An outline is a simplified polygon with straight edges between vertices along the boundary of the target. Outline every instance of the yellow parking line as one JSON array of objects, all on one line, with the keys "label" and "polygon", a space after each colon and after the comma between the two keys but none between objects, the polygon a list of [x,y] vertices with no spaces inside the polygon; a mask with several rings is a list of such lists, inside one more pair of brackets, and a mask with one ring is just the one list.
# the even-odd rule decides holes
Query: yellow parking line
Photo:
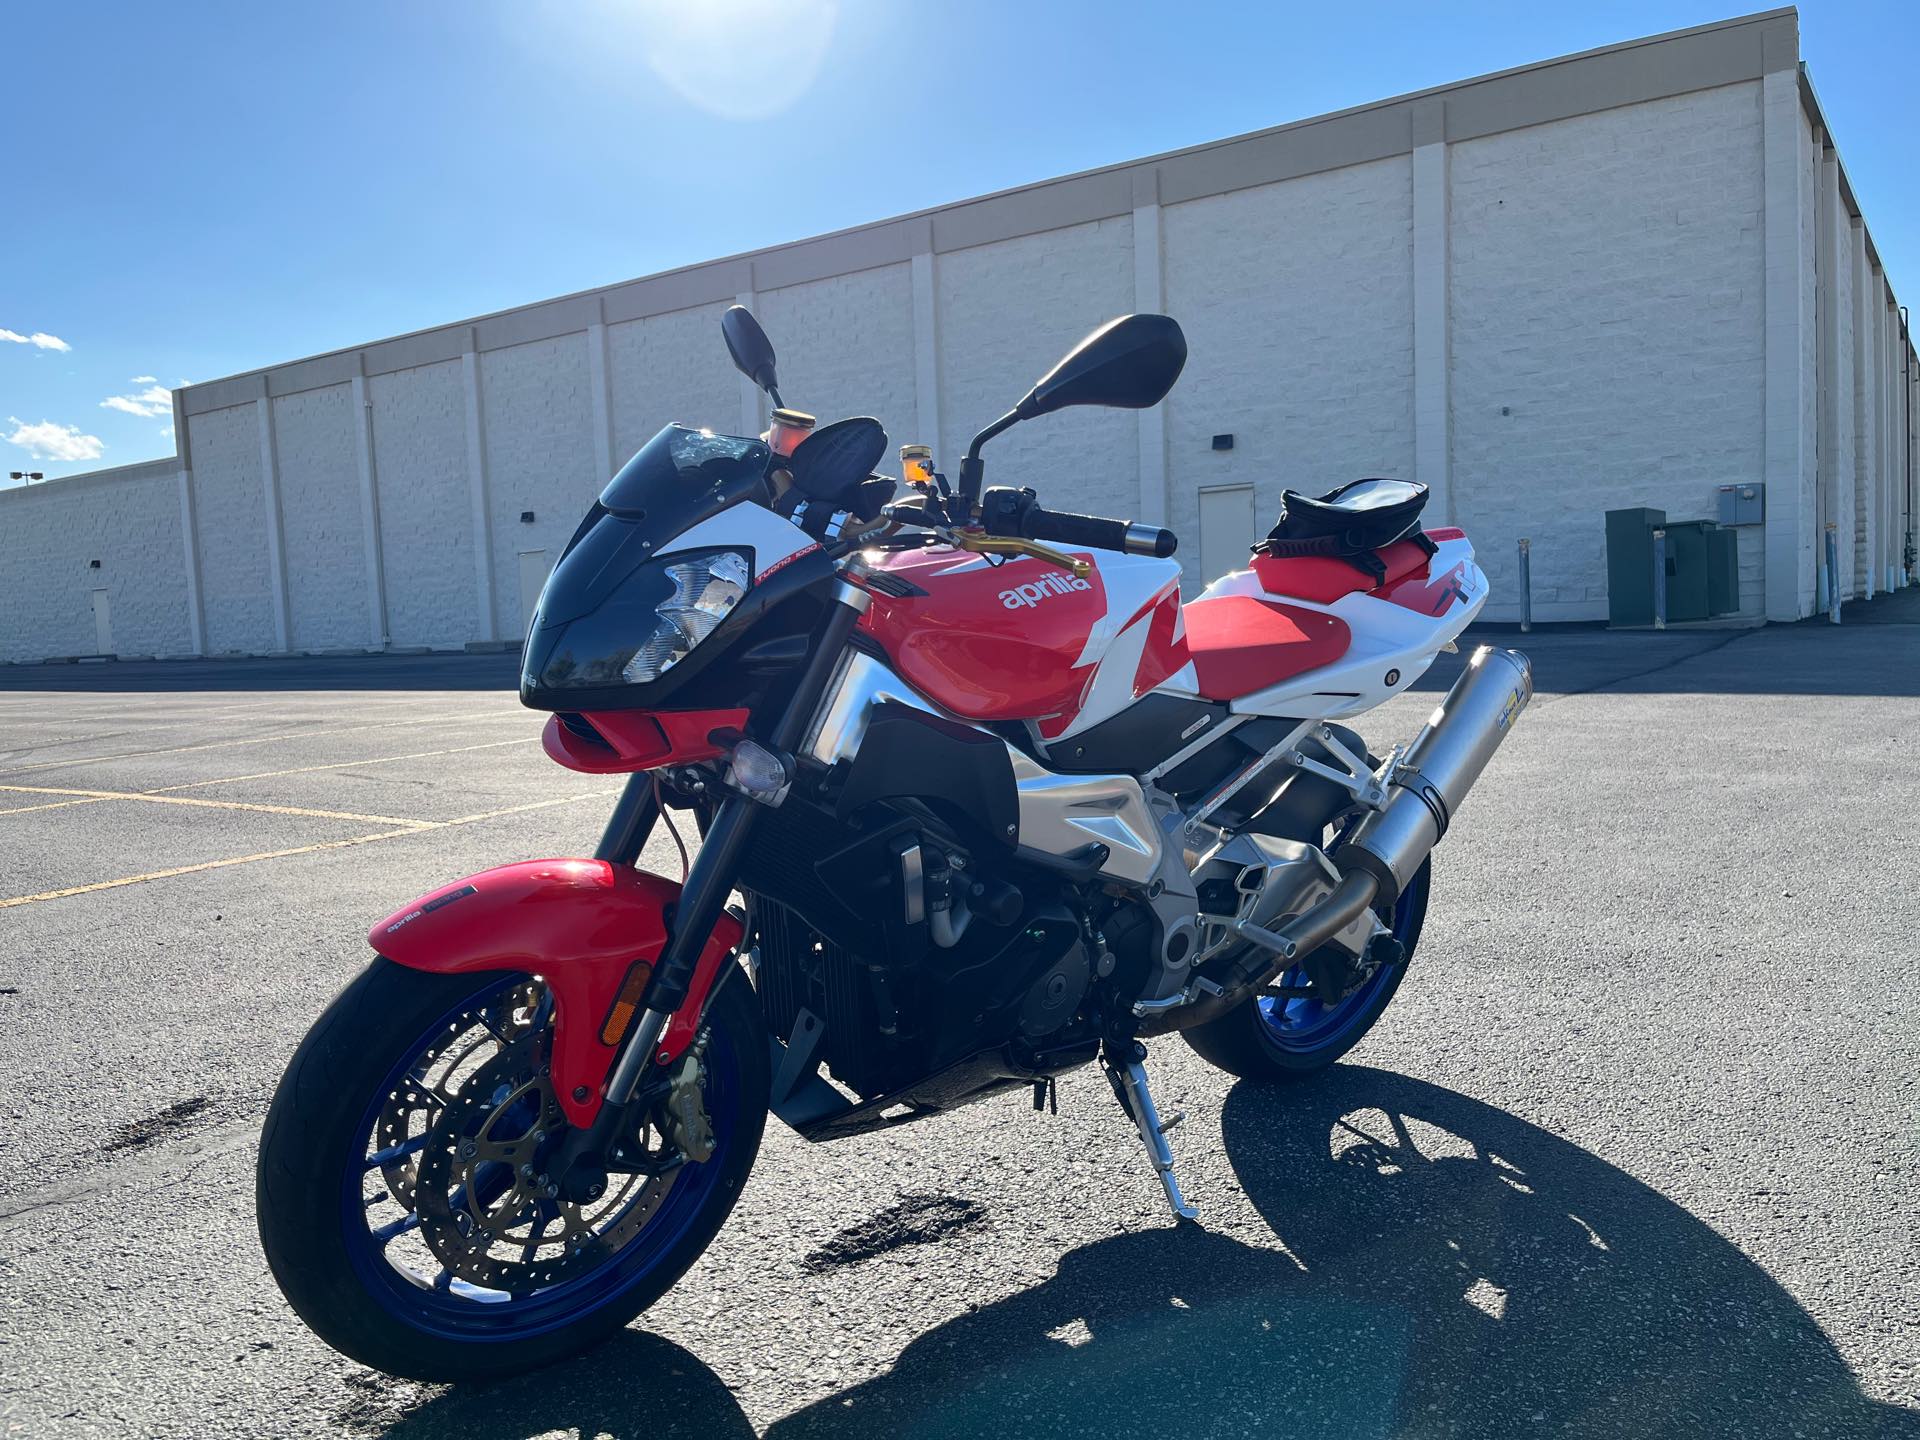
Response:
[{"label": "yellow parking line", "polygon": [[458,716],[437,716],[322,729],[277,732],[270,735],[241,738],[193,745],[46,761],[0,770],[0,775],[20,774],[35,770],[99,763],[115,760],[194,752],[215,749],[306,740],[377,729],[407,727],[427,724],[474,723],[490,720],[510,719],[525,722],[519,713],[492,715]]},{"label": "yellow parking line", "polygon": [[532,743],[537,737],[528,736],[505,740],[409,754],[340,762],[230,777],[224,777],[164,787],[145,793],[165,794],[190,788],[351,768],[422,758],[431,758],[491,748]]},{"label": "yellow parking line", "polygon": [[0,899],[0,909],[63,898],[167,878],[263,861],[355,846],[462,825],[588,799],[602,799],[619,792],[611,789],[545,800],[445,821],[433,822],[361,836],[312,843],[302,846],[199,863],[29,895]]},{"label": "yellow parking line", "polygon": [[95,801],[119,800],[225,809],[421,828],[433,826],[436,822],[408,818],[275,805],[262,803],[214,800],[202,798],[141,793],[54,788],[0,784],[0,791],[78,797]]},{"label": "yellow parking line", "polygon": [[12,815],[38,812],[58,808],[62,808],[100,803],[100,798],[67,799],[66,800],[2,809],[0,809],[0,815]]}]

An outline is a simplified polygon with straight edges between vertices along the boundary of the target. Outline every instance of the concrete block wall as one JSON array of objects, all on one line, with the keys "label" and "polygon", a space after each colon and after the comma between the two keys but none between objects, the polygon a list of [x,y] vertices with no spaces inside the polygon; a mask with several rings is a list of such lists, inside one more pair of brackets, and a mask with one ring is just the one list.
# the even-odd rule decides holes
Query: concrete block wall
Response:
[{"label": "concrete block wall", "polygon": [[[846,416],[871,415],[883,422],[891,440],[890,469],[900,444],[923,443],[915,393],[915,347],[912,279],[908,264],[894,264],[852,274],[760,291],[753,296],[752,308],[776,345],[784,396],[793,406],[817,414],[822,423]],[[700,362],[733,375],[715,326],[691,339],[691,348],[705,351]]]},{"label": "concrete block wall", "polygon": [[[1285,488],[1316,494],[1363,475],[1415,478],[1411,172],[1409,157],[1393,158],[1166,207],[1163,216],[1166,309],[1180,320],[1189,342],[1189,364],[1166,405],[1170,526],[1194,547],[1198,542],[1198,495],[1203,488],[1251,484],[1260,534],[1277,516]],[[1233,449],[1215,453],[1210,442],[1215,434],[1233,434]]]},{"label": "concrete block wall", "polygon": [[1857,321],[1854,231],[1841,202],[1836,167],[1831,167],[1830,179],[1834,234],[1831,242],[1835,277],[1832,289],[1834,319],[1827,332],[1833,337],[1832,372],[1829,382],[1834,421],[1830,427],[1832,444],[1823,448],[1823,465],[1831,469],[1827,517],[1835,527],[1835,565],[1840,596],[1853,596],[1861,587],[1854,542],[1860,476],[1857,464],[1856,366],[1855,331]]},{"label": "concrete block wall", "polygon": [[477,635],[463,366],[457,358],[372,377],[365,384],[372,409],[373,456],[389,642],[396,647],[459,648]]},{"label": "concrete block wall", "polygon": [[[492,548],[491,585],[494,634],[480,638],[520,639],[527,627],[519,590],[519,554],[543,550],[550,569],[608,477],[601,473],[593,441],[593,405],[587,336],[576,333],[484,353],[479,356],[484,475]],[[530,510],[532,522],[520,518]]]},{"label": "concrete block wall", "polygon": [[[354,428],[357,418],[351,385],[339,384],[271,399],[286,564],[291,646],[299,651],[366,647],[371,629],[365,580],[367,540],[359,499]],[[208,520],[215,529],[221,522],[216,514]]]},{"label": "concrete block wall", "polygon": [[[180,597],[180,625],[150,642],[219,654],[514,641],[527,596],[611,471],[670,420],[750,434],[764,425],[765,401],[730,368],[717,321],[735,299],[752,304],[777,344],[786,399],[825,418],[873,413],[898,443],[929,442],[950,473],[968,441],[1088,330],[1130,309],[1166,310],[1186,326],[1191,354],[1183,381],[1159,411],[1069,411],[1014,429],[987,450],[989,483],[1033,485],[1050,505],[1173,525],[1199,579],[1198,497],[1211,487],[1250,488],[1255,539],[1289,487],[1316,492],[1364,474],[1408,476],[1433,485],[1432,519],[1466,525],[1495,586],[1489,618],[1517,616],[1515,540],[1532,540],[1535,616],[1582,621],[1606,616],[1603,511],[1650,503],[1678,518],[1713,516],[1720,484],[1766,482],[1768,522],[1738,533],[1743,611],[1786,619],[1814,608],[1822,524],[1840,527],[1840,592],[1855,596],[1896,581],[1905,529],[1898,336],[1879,262],[1799,59],[1795,16],[1785,10],[1659,37],[242,375],[180,391],[176,560],[157,542],[152,592]],[[90,540],[0,536],[0,560],[67,570]],[[0,631],[0,659],[37,658],[51,646],[20,621]],[[143,481],[103,474],[87,493],[104,498]],[[72,614],[46,621],[71,638]]]},{"label": "concrete block wall", "polygon": [[[1131,218],[1117,217],[935,256],[942,463],[951,474],[972,435],[1009,409],[1075,343],[1099,325],[1134,308],[1134,254]],[[1080,512],[1136,514],[1138,487],[1137,421],[1130,412],[1075,409],[1018,426],[985,449],[987,485],[1033,485],[1049,508]]]},{"label": "concrete block wall", "polygon": [[206,650],[210,655],[265,653],[280,649],[275,628],[269,555],[269,538],[262,473],[262,439],[258,404],[245,402],[190,417],[189,423],[194,466],[193,479],[198,519],[196,542],[201,578]]},{"label": "concrete block wall", "polygon": [[719,302],[607,326],[608,369],[611,398],[614,466],[619,466],[665,424],[677,422],[728,429],[740,418],[740,384],[720,340],[720,318],[729,302]]},{"label": "concrete block wall", "polygon": [[1799,169],[1800,314],[1800,428],[1803,439],[1798,496],[1799,512],[1794,526],[1798,536],[1795,584],[1796,614],[1809,614],[1818,608],[1817,580],[1822,544],[1818,502],[1819,472],[1820,388],[1819,347],[1820,334],[1818,257],[1819,192],[1822,181],[1822,147],[1816,143],[1813,124],[1798,104],[1794,106]]},{"label": "concrete block wall", "polygon": [[0,658],[29,661],[98,654],[93,592],[106,590],[113,653],[142,657],[184,655],[194,650],[185,577],[178,462],[170,459],[0,491],[0,649]]},{"label": "concrete block wall", "polygon": [[[1714,517],[1718,485],[1763,478],[1764,317],[1760,87],[1750,82],[1452,145],[1452,484],[1456,517],[1472,538],[1494,588],[1489,615],[1515,614],[1516,539],[1531,538],[1535,615],[1544,620],[1606,617],[1604,510],[1641,505],[1663,508],[1673,519]],[[1757,531],[1742,534],[1741,609],[1759,614],[1763,599]]]}]

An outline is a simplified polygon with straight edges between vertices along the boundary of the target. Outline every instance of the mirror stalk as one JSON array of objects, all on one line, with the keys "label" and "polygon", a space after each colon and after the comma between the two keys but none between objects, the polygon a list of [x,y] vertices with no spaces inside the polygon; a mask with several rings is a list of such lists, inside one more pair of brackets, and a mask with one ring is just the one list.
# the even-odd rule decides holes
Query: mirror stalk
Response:
[{"label": "mirror stalk", "polygon": [[964,520],[970,521],[977,506],[984,474],[984,465],[979,453],[985,443],[1025,418],[1021,411],[1027,403],[1024,399],[1021,405],[1008,412],[977,434],[961,462],[958,474],[959,484],[957,494],[964,504]]}]

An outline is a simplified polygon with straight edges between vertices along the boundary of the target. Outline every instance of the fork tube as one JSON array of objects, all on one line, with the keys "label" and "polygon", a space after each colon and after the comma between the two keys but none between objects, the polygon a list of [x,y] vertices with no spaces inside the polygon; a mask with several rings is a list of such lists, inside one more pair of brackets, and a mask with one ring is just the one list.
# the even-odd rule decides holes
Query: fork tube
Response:
[{"label": "fork tube", "polygon": [[595,853],[596,858],[618,865],[633,866],[654,826],[658,812],[651,775],[647,772],[635,772],[629,776],[607,824]]},{"label": "fork tube", "polygon": [[[733,885],[738,862],[763,807],[757,802],[731,792],[718,808],[693,862],[671,925],[671,933],[645,994],[646,1011],[629,1032],[606,1086],[606,1099],[616,1106],[627,1104],[650,1058],[653,1045],[669,1017],[685,1003],[695,969]],[[836,586],[827,621],[790,700],[768,737],[771,748],[783,754],[791,749],[818,706],[838,659],[871,599],[865,591],[843,581]]]}]

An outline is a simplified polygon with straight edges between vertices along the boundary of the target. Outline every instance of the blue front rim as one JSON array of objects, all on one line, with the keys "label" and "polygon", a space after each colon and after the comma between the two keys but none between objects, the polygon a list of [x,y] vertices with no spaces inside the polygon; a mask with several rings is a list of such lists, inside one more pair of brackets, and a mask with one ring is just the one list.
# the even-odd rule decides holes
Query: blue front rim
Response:
[{"label": "blue front rim", "polygon": [[[1398,966],[1382,965],[1353,992],[1330,1006],[1309,997],[1260,997],[1255,1004],[1263,1038],[1274,1048],[1301,1057],[1346,1049],[1369,1022],[1382,992],[1394,984]],[[1428,878],[1424,868],[1398,897],[1388,926],[1398,940],[1411,949],[1412,929],[1418,897]],[[1273,982],[1283,988],[1305,987],[1310,979],[1304,966],[1295,965]]]},{"label": "blue front rim", "polygon": [[[679,1244],[698,1223],[725,1174],[734,1136],[739,1078],[738,1057],[723,1029],[709,1032],[704,1097],[716,1145],[708,1161],[684,1163],[672,1173],[654,1211],[598,1266],[545,1287],[514,1295],[451,1278],[419,1236],[381,1173],[378,1128],[389,1097],[465,1018],[478,1028],[478,1017],[528,981],[513,975],[460,1002],[426,1029],[406,1055],[388,1071],[360,1119],[343,1166],[341,1216],[347,1249],[357,1277],[385,1311],[416,1329],[449,1339],[507,1341],[535,1336],[574,1321],[641,1285],[677,1251]],[[644,1184],[613,1213],[623,1214],[644,1195]]]}]

